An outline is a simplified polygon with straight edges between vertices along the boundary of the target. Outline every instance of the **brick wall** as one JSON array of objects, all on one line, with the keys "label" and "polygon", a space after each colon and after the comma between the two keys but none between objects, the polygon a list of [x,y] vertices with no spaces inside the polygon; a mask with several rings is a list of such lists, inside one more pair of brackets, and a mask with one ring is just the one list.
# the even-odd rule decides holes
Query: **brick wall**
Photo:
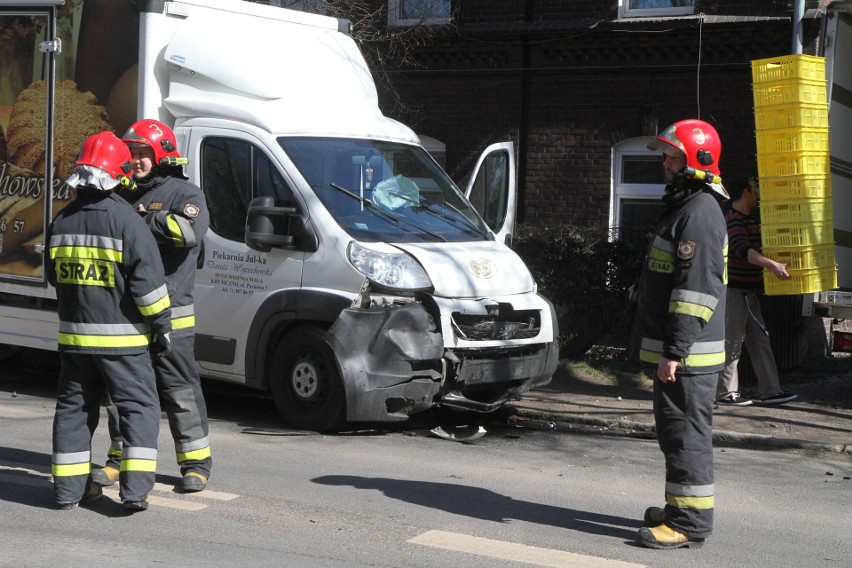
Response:
[{"label": "brick wall", "polygon": [[[699,25],[697,18],[660,22],[657,27],[626,28],[620,23],[594,25],[583,18],[614,20],[617,2],[578,0],[531,1],[533,18],[540,26],[523,27],[524,0],[468,0],[459,4],[458,19],[439,40],[417,51],[421,67],[397,70],[391,77],[406,110],[396,116],[419,132],[447,143],[447,172],[463,187],[480,152],[491,142],[513,139],[519,159],[520,221],[540,225],[573,224],[607,226],[612,172],[612,146],[622,140],[655,132],[678,119],[699,116],[716,126],[724,143],[720,166],[725,179],[756,171],[750,60],[789,53],[791,34],[789,21],[742,21]],[[747,15],[749,2],[719,1],[698,2],[703,10],[717,9]],[[789,2],[760,1],[761,14],[790,15]],[[811,25],[808,40],[812,42],[816,26]],[[382,108],[390,108],[393,101],[383,99]],[[522,33],[511,29],[521,25]]]}]

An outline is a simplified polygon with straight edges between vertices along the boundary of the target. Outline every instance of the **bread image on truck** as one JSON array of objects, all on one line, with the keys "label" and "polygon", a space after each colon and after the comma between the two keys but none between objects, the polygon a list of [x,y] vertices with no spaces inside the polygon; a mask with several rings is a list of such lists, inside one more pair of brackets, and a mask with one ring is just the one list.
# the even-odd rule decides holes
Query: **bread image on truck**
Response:
[{"label": "bread image on truck", "polygon": [[[380,112],[375,84],[345,20],[235,0],[176,0],[138,3],[138,117],[159,119],[174,128],[187,177],[203,190],[211,217],[195,280],[196,359],[201,375],[269,392],[284,420],[296,428],[331,432],[358,423],[398,422],[436,407],[486,414],[551,379],[558,361],[557,324],[552,304],[539,294],[529,269],[509,246],[515,213],[515,158],[512,143],[497,143],[485,149],[464,192],[425,150],[417,133]],[[51,310],[52,288],[42,283],[11,280],[0,284],[0,342],[56,350],[56,315]],[[488,204],[490,226],[471,203]],[[241,37],[239,42],[220,41],[222,37]]]}]

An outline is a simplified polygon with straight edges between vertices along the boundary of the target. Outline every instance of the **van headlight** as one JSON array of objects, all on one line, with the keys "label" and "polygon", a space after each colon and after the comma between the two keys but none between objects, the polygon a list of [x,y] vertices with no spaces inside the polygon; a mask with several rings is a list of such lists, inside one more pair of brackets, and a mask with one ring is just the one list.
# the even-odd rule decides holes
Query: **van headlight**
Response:
[{"label": "van headlight", "polygon": [[432,286],[429,276],[420,264],[412,257],[405,253],[391,253],[372,250],[352,241],[348,249],[348,257],[353,266],[371,282],[385,288],[397,291],[413,291],[427,289]]}]

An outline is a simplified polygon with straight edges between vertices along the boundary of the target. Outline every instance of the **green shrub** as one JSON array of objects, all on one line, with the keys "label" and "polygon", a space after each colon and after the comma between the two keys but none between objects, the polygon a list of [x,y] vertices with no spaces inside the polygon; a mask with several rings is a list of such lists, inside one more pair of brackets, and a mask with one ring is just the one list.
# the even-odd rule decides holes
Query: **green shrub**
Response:
[{"label": "green shrub", "polygon": [[561,357],[575,359],[582,357],[591,346],[605,337],[617,342],[626,340],[632,320],[632,311],[628,309],[627,290],[637,280],[647,241],[647,236],[637,231],[617,233],[597,228],[586,228],[563,226],[552,228],[519,226],[516,230],[513,247],[529,268],[539,287],[539,292],[553,302],[557,313],[560,334],[559,338]]}]

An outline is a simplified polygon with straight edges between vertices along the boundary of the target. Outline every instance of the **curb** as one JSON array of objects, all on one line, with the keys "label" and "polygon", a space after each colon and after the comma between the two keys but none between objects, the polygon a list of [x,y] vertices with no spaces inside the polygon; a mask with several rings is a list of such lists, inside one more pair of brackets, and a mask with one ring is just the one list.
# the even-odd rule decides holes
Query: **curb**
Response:
[{"label": "curb", "polygon": [[[546,430],[566,430],[575,432],[601,434],[603,429],[608,434],[616,434],[647,438],[656,438],[654,425],[644,422],[638,422],[621,419],[605,419],[554,412],[538,411],[515,407],[515,414],[507,421],[511,425],[536,427]],[[852,445],[832,444],[754,434],[713,430],[713,441],[785,449],[804,449],[852,455]]]}]

